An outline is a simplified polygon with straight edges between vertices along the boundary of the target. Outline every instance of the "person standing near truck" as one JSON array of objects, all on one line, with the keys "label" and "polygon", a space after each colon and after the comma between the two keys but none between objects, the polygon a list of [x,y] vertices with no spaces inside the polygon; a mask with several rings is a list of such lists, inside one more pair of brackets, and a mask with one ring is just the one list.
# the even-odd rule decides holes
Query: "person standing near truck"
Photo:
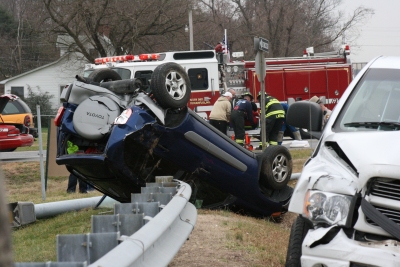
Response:
[{"label": "person standing near truck", "polygon": [[226,135],[227,135],[227,130],[228,124],[230,120],[232,106],[231,105],[232,94],[229,92],[225,92],[222,96],[218,98],[213,107],[210,114],[210,124]]},{"label": "person standing near truck", "polygon": [[330,116],[332,112],[332,111],[327,108],[324,104],[319,97],[315,96],[314,96],[308,101],[313,102],[319,104],[322,110],[323,114],[322,129],[323,129]]},{"label": "person standing near truck", "polygon": [[[278,145],[278,137],[279,131],[281,131],[285,116],[285,112],[279,100],[271,96],[266,93],[265,96],[265,121],[266,125],[265,129],[266,133],[266,141],[271,145]],[[261,91],[257,97],[258,101],[261,102]],[[262,149],[262,143],[260,142],[259,149]]]},{"label": "person standing near truck", "polygon": [[286,116],[289,106],[287,103],[281,102],[282,107],[284,108],[285,114],[284,123],[282,124],[282,128],[278,135],[278,144],[281,145],[283,140],[283,137],[285,133],[285,132],[287,128],[290,132],[294,140],[302,140],[300,132],[297,128],[287,124],[286,120]]},{"label": "person standing near truck", "polygon": [[231,100],[232,106],[232,110],[238,100],[237,95],[236,97],[236,92],[233,88],[229,88],[228,91],[229,92],[232,94],[232,98]]},{"label": "person standing near truck", "polygon": [[252,105],[250,101],[246,99],[241,99],[236,102],[236,103],[233,109],[231,119],[232,126],[234,130],[235,140],[236,143],[242,146],[246,145],[245,144],[245,120],[249,121],[253,123],[253,114]]}]

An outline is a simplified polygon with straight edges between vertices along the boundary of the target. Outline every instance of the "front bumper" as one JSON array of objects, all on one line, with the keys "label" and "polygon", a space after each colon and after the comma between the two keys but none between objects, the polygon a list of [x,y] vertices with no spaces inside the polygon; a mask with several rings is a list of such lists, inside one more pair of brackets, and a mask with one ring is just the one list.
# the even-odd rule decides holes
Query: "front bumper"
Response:
[{"label": "front bumper", "polygon": [[394,240],[376,241],[363,242],[354,240],[347,236],[342,229],[341,229],[333,239],[328,244],[320,245],[311,248],[306,244],[312,244],[315,240],[312,235],[308,234],[302,244],[302,251],[301,264],[303,267],[322,266],[336,267],[355,266],[382,266],[389,267],[400,266],[400,242]]}]

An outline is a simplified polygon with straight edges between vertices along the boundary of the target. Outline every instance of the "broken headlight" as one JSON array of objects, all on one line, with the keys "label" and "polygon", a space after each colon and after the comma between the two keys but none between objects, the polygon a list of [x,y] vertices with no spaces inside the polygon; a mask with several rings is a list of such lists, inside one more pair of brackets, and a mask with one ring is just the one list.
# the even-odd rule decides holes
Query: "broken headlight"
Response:
[{"label": "broken headlight", "polygon": [[330,225],[346,225],[349,213],[352,200],[352,196],[313,190],[309,190],[306,195],[304,211],[303,215],[313,222],[314,224],[321,223],[326,223]]}]

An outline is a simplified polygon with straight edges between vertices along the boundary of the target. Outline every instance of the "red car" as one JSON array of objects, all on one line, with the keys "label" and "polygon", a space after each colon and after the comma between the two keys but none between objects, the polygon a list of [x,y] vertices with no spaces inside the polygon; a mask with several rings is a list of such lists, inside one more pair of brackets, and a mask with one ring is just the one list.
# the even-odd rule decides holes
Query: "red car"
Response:
[{"label": "red car", "polygon": [[[20,127],[24,127],[23,125],[13,124],[5,124],[2,119],[0,122],[0,152],[14,151],[17,147],[30,146],[33,144],[34,140],[33,136],[29,134],[21,133]],[[11,98],[7,95],[2,95],[4,96],[0,96],[0,115]]]}]

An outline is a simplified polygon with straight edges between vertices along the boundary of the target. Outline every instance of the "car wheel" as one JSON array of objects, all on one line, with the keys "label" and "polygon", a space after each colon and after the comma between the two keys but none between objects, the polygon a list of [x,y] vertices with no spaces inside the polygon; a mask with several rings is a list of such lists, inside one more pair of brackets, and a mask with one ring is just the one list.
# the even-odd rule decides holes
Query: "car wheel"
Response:
[{"label": "car wheel", "polygon": [[278,145],[270,145],[263,152],[261,169],[260,178],[260,183],[265,187],[275,189],[281,189],[285,187],[290,179],[293,164],[291,156],[289,151],[286,147]]},{"label": "car wheel", "polygon": [[155,99],[160,106],[165,109],[170,108],[176,109],[186,106],[190,98],[191,90],[190,81],[188,76],[184,69],[178,64],[170,62],[158,66],[154,71],[152,75],[151,82],[151,90]]},{"label": "car wheel", "polygon": [[113,70],[105,68],[106,69],[98,69],[92,72],[92,73],[87,77],[91,79],[91,81],[99,83],[102,82],[110,81],[121,80],[121,76],[116,72]]},{"label": "car wheel", "polygon": [[302,253],[302,244],[305,237],[308,231],[313,228],[311,223],[300,216],[298,216],[292,226],[289,241],[285,267],[296,267],[301,266],[301,260],[300,260]]}]

